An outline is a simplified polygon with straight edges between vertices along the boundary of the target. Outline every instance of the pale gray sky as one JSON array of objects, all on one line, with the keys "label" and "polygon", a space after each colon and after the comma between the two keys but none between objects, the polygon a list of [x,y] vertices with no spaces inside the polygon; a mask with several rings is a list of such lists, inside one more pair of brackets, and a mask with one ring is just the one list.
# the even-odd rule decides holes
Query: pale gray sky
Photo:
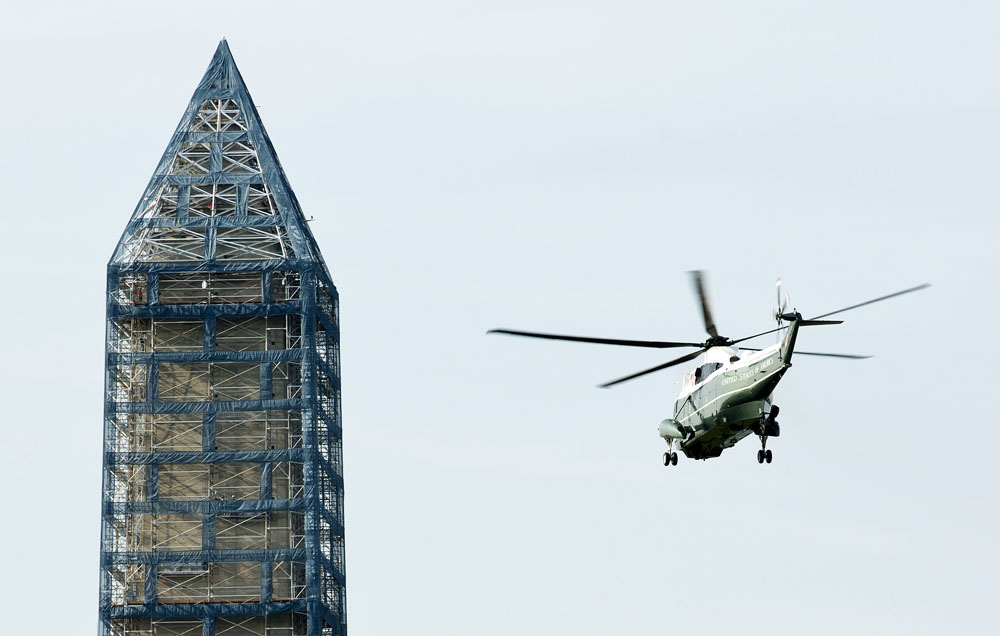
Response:
[{"label": "pale gray sky", "polygon": [[[242,3],[4,2],[0,33],[6,97],[0,102],[0,160],[7,226],[3,365],[5,506],[0,529],[7,573],[0,581],[5,633],[92,634],[97,614],[105,264],[220,37],[226,36],[342,294],[349,629],[354,636],[561,634],[979,634],[994,630],[1000,526],[996,503],[998,431],[991,389],[996,356],[997,276],[1000,11],[990,2],[469,2]],[[757,466],[753,439],[713,460],[662,468],[656,426],[669,412],[682,370],[675,369],[602,392],[593,385],[666,360],[660,352],[482,336],[491,326],[630,338],[701,339],[700,321],[684,270],[706,268],[719,330],[734,337],[766,328],[776,275],[804,314],[815,314],[929,280],[933,289],[844,315],[845,325],[801,334],[802,348],[876,355],[863,363],[799,358],[776,394],[783,427],[771,466]]]}]

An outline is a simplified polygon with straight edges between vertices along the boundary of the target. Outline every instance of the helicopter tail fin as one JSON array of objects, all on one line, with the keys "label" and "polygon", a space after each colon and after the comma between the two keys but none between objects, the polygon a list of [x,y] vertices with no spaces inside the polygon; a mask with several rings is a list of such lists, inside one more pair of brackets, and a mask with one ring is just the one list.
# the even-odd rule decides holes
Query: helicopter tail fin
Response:
[{"label": "helicopter tail fin", "polygon": [[780,357],[783,364],[791,365],[791,359],[795,344],[799,327],[801,321],[793,319],[790,323],[781,344],[780,351]]},{"label": "helicopter tail fin", "polygon": [[798,328],[804,326],[820,326],[842,324],[844,321],[836,320],[806,320],[801,318],[801,314],[785,314],[789,324],[788,330],[782,343],[780,351],[781,359],[784,364],[790,364],[796,341]]}]

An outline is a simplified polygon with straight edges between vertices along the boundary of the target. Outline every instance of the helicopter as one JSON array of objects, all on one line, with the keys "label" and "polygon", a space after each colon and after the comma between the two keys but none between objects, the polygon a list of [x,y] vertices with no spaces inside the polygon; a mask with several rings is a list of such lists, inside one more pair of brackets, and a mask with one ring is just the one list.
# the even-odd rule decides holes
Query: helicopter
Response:
[{"label": "helicopter", "polygon": [[[759,438],[761,447],[757,454],[758,464],[772,463],[773,451],[767,448],[767,439],[781,435],[777,418],[780,409],[773,401],[773,391],[792,364],[793,354],[858,360],[872,357],[861,355],[796,351],[795,347],[799,328],[842,324],[843,320],[825,320],[830,316],[930,287],[926,283],[806,319],[791,304],[787,292],[782,300],[781,279],[776,282],[777,305],[772,307],[776,328],[736,339],[720,335],[713,319],[707,296],[704,272],[698,270],[689,272],[708,337],[704,342],[648,341],[584,337],[493,328],[487,332],[533,338],[661,349],[694,347],[698,350],[664,363],[600,385],[607,388],[705,356],[702,364],[683,376],[682,387],[675,401],[673,417],[663,420],[657,430],[669,447],[663,455],[663,466],[678,465],[677,446],[688,458],[705,460],[716,457],[753,433]],[[785,332],[778,343],[765,348],[736,346],[743,342],[781,331]]]}]

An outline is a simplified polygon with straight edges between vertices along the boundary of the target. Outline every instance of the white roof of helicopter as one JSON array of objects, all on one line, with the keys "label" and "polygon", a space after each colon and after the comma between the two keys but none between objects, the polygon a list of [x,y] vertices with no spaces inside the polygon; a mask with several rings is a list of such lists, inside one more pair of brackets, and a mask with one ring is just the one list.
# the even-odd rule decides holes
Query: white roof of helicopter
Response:
[{"label": "white roof of helicopter", "polygon": [[728,365],[731,357],[739,355],[738,350],[732,347],[718,346],[720,347],[712,347],[706,351],[702,364],[713,362],[723,363]]},{"label": "white roof of helicopter", "polygon": [[[770,353],[774,350],[780,347],[780,344],[775,344],[758,351],[754,351],[744,350],[734,347],[719,346],[708,349],[701,364],[712,363],[721,363],[725,366],[737,366],[750,359],[754,359]],[[735,355],[741,359],[737,362],[730,362]]]}]

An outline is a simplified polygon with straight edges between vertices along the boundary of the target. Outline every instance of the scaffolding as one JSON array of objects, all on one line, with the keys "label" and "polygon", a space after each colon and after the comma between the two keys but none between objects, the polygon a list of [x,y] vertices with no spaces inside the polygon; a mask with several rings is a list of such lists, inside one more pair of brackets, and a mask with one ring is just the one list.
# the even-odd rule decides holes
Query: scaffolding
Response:
[{"label": "scaffolding", "polygon": [[220,44],[108,265],[105,405],[99,633],[103,636],[346,636],[338,294],[224,39]]}]

